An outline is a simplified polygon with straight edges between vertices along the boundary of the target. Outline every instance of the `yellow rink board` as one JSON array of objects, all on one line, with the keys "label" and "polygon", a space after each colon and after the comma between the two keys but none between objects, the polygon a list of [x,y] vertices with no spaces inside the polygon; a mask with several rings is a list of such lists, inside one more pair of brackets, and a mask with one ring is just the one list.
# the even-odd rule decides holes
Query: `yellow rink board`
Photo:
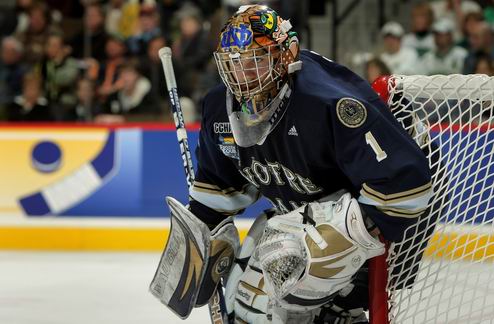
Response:
[{"label": "yellow rink board", "polygon": [[[169,232],[168,222],[162,222],[151,226],[145,223],[128,224],[113,226],[111,221],[103,226],[97,226],[92,222],[73,224],[69,221],[54,224],[56,226],[44,226],[43,222],[21,226],[17,224],[0,224],[0,249],[7,250],[41,250],[64,251],[162,251],[166,243]],[[462,259],[466,261],[484,260],[490,262],[494,261],[494,234],[488,231],[478,232],[467,232],[460,228],[459,230],[448,231],[441,233],[434,233],[424,253],[426,257],[451,260]],[[241,240],[246,236],[251,221],[243,221],[237,224]]]},{"label": "yellow rink board", "polygon": [[[136,229],[126,228],[101,228],[57,227],[53,228],[47,227],[0,227],[0,249],[11,250],[42,250],[65,251],[160,251],[164,248],[169,232],[168,228],[159,229],[155,228],[140,228]],[[247,233],[248,229],[239,229],[240,238],[243,239]]]},{"label": "yellow rink board", "polygon": [[494,234],[461,233],[450,232],[450,233],[434,234],[431,239],[424,253],[425,256],[437,259],[455,260],[460,259],[471,262],[474,261],[483,260],[483,262],[494,262]]},{"label": "yellow rink board", "polygon": [[[97,156],[107,142],[110,131],[105,128],[50,128],[46,129],[39,127],[27,127],[13,128],[0,128],[0,150],[1,154],[0,165],[0,213],[23,214],[24,212],[19,204],[19,200],[52,184],[58,183],[81,168]],[[59,168],[52,172],[41,172],[33,167],[32,156],[33,149],[42,141],[48,141],[56,144],[62,152],[62,156]]]}]

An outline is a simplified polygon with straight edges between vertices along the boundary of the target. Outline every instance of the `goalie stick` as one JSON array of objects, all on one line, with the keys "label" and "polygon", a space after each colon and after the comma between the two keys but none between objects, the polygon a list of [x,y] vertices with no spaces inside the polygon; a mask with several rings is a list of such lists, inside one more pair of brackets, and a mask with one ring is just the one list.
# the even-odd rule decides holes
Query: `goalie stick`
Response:
[{"label": "goalie stick", "polygon": [[[159,50],[159,56],[161,60],[165,77],[167,88],[169,94],[173,117],[176,128],[177,138],[180,148],[188,188],[191,187],[195,177],[191,155],[189,147],[186,129],[182,111],[179,99],[176,81],[172,61],[172,53],[170,47],[164,47]],[[229,323],[228,316],[226,309],[222,285],[220,281],[216,290],[212,297],[208,303],[209,312],[211,321],[214,324],[224,324]],[[150,284],[153,285],[154,281]]]}]

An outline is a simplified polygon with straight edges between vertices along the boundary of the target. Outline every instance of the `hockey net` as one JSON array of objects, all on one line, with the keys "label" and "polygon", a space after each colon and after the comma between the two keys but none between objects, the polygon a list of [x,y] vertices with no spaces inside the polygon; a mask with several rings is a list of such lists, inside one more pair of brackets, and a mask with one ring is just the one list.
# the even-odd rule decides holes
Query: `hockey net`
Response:
[{"label": "hockey net", "polygon": [[[429,203],[429,209],[414,226],[408,228],[402,241],[389,245],[386,265],[371,266],[371,271],[377,272],[383,282],[371,294],[371,324],[396,323],[494,323],[494,162],[494,79],[483,75],[458,75],[438,76],[393,76],[377,81],[377,91],[384,97],[398,120],[419,145],[427,156],[433,175],[434,196]],[[384,314],[374,313],[379,308]]]}]

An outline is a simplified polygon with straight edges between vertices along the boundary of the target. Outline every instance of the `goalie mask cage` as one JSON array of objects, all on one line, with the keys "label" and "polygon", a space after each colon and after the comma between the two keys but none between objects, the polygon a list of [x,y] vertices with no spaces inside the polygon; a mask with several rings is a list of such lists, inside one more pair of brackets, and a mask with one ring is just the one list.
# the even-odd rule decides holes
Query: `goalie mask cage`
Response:
[{"label": "goalie mask cage", "polygon": [[494,78],[482,75],[393,76],[380,79],[372,86],[387,102],[396,118],[419,145],[427,156],[433,175],[432,179],[434,194],[427,211],[406,232],[402,241],[388,244],[388,255],[371,259],[370,272],[370,315],[372,324],[399,323],[494,323],[494,200],[493,195],[494,183],[494,117]]}]

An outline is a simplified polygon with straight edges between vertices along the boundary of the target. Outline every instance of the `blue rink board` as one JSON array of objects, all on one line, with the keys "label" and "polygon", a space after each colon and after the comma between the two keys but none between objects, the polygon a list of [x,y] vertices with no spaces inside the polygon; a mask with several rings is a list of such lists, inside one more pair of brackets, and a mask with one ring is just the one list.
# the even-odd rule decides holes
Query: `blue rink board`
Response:
[{"label": "blue rink board", "polygon": [[[153,130],[132,130],[121,129],[115,130],[117,134],[116,153],[117,167],[115,172],[98,191],[64,212],[61,216],[132,216],[153,217],[168,216],[169,212],[165,202],[165,196],[172,196],[186,204],[188,200],[188,194],[180,151],[175,131]],[[271,206],[267,200],[262,199],[246,211],[244,215],[248,217],[255,217],[263,210]],[[198,131],[189,131],[188,133],[194,164],[196,164],[194,151],[197,145]]]},{"label": "blue rink board", "polygon": [[[462,223],[466,220],[475,223],[483,223],[494,218],[494,132],[471,131],[467,132],[455,131],[457,132],[445,132],[441,134],[441,143],[447,143],[451,139],[451,145],[447,146],[443,145],[442,150],[443,155],[451,154],[451,158],[448,160],[453,162],[447,164],[448,174],[452,175],[450,179],[449,199],[446,204],[447,215],[446,219],[450,221],[454,220],[458,223]],[[432,132],[432,138],[436,137],[438,132]]]},{"label": "blue rink board", "polygon": [[[114,216],[159,217],[168,216],[169,212],[164,200],[165,196],[172,196],[185,203],[187,202],[187,190],[181,157],[175,131],[132,129],[117,129],[115,139],[115,169],[99,189],[58,216]],[[456,176],[451,179],[452,187],[448,204],[448,218],[452,219],[461,214],[465,214],[458,222],[465,218],[472,219],[476,222],[483,222],[494,217],[494,204],[493,200],[494,176],[493,150],[494,134],[473,131],[468,133],[454,132],[445,132],[441,135],[443,144],[452,136],[451,145],[442,147],[442,154],[450,154],[462,160],[461,164],[448,164],[447,169]],[[263,199],[244,212],[245,217],[253,217],[271,206],[267,200]],[[188,131],[189,143],[193,153],[197,144],[198,131]],[[478,139],[478,144],[467,148],[464,152],[460,153],[466,144]],[[484,178],[484,184],[478,183],[480,178]],[[475,183],[470,189],[464,189]]]}]

